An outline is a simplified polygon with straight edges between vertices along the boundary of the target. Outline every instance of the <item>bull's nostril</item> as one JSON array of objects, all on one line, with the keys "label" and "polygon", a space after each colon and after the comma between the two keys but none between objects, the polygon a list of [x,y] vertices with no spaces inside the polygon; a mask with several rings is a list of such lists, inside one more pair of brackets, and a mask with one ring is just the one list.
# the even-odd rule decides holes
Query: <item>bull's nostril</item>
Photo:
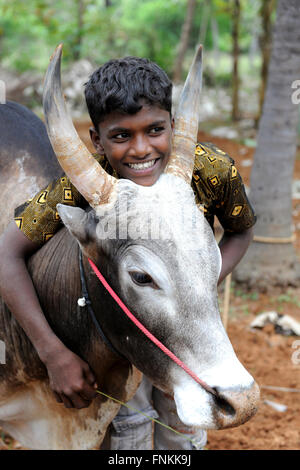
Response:
[{"label": "bull's nostril", "polygon": [[246,422],[256,413],[259,399],[259,389],[257,384],[253,382],[253,383],[246,387],[239,386],[223,388],[215,386],[214,388],[213,402],[212,410],[217,428],[222,429],[237,426]]},{"label": "bull's nostril", "polygon": [[218,392],[217,388],[214,388],[214,389],[217,393],[218,394],[214,395],[214,400],[217,407],[223,411],[223,413],[232,417],[234,417],[236,413],[236,411],[230,404],[227,400],[220,396],[219,392]]}]

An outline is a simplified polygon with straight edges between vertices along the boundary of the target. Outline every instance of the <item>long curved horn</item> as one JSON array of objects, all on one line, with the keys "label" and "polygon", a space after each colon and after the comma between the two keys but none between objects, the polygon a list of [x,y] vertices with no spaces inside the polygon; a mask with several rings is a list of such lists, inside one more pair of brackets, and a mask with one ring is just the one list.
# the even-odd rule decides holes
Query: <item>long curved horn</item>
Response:
[{"label": "long curved horn", "polygon": [[60,68],[62,51],[62,44],[60,44],[52,55],[44,81],[43,98],[43,105],[48,135],[54,151],[61,166],[74,185],[83,196],[90,204],[94,208],[101,204],[108,202],[117,179],[107,174],[88,150],[79,137],[73,125],[72,120],[67,111],[62,93],[61,86]]},{"label": "long curved horn", "polygon": [[165,171],[167,173],[172,173],[184,179],[189,185],[191,182],[194,164],[195,148],[197,141],[201,90],[202,86],[202,45],[200,45],[197,50],[183,89],[180,98],[175,117],[175,126],[173,136],[172,150],[170,158]]}]

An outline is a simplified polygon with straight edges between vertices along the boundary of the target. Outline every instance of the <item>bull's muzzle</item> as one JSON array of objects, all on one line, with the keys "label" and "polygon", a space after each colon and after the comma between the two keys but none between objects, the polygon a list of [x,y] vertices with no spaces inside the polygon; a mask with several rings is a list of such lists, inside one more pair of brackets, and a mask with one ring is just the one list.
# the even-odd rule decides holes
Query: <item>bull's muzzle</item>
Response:
[{"label": "bull's muzzle", "polygon": [[215,388],[217,395],[212,398],[214,401],[213,412],[215,424],[217,429],[221,429],[238,426],[249,420],[257,411],[260,398],[260,391],[257,383],[253,382],[252,386],[246,388],[241,390],[236,388],[230,389]]}]

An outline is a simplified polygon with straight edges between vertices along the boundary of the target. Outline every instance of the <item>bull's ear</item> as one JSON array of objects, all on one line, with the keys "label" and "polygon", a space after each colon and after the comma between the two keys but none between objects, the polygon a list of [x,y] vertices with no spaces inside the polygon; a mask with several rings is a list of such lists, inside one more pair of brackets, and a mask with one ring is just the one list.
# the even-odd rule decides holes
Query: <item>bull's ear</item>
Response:
[{"label": "bull's ear", "polygon": [[80,208],[76,207],[69,206],[61,204],[57,204],[57,210],[64,224],[70,232],[80,243],[84,243],[90,237],[92,225],[95,227],[96,223],[94,212],[86,212]]}]

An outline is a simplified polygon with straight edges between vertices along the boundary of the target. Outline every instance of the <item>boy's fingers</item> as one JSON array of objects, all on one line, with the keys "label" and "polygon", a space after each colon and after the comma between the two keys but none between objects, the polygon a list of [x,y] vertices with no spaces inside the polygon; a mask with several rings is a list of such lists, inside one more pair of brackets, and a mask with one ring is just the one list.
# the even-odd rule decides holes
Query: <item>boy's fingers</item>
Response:
[{"label": "boy's fingers", "polygon": [[70,399],[63,394],[60,395],[60,396],[63,402],[65,407],[68,408],[72,408],[74,407],[73,404]]},{"label": "boy's fingers", "polygon": [[58,403],[63,403],[63,401],[58,393],[54,391],[53,393],[54,393],[55,398]]},{"label": "boy's fingers", "polygon": [[98,386],[96,382],[96,379],[94,375],[90,369],[91,368],[86,368],[84,372],[85,372],[85,377],[88,383],[94,387],[94,388],[98,388]]},{"label": "boy's fingers", "polygon": [[97,394],[95,390],[95,388],[91,387],[87,382],[84,387],[80,393],[80,396],[85,400],[91,400],[97,396]]},{"label": "boy's fingers", "polygon": [[91,402],[91,400],[88,400],[85,395],[82,396],[78,393],[73,392],[68,398],[72,401],[72,403],[73,407],[77,409],[85,408],[89,406]]}]

